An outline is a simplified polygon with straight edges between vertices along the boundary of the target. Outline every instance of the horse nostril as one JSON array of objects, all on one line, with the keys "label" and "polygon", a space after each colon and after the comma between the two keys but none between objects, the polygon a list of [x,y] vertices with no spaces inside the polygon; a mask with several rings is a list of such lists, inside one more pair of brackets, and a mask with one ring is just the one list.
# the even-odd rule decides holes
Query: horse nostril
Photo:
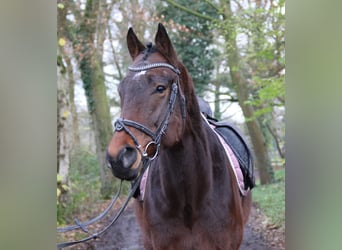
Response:
[{"label": "horse nostril", "polygon": [[136,149],[130,146],[127,146],[121,150],[118,157],[122,164],[122,167],[126,168],[130,168],[133,165],[137,158],[137,154]]},{"label": "horse nostril", "polygon": [[132,167],[137,158],[137,153],[135,148],[130,146],[126,146],[120,150],[118,155],[117,157],[113,157],[109,154],[108,150],[106,154],[106,159],[108,168],[116,168],[118,167],[125,168],[127,169]]},{"label": "horse nostril", "polygon": [[111,169],[112,167],[112,162],[114,162],[114,159],[109,153],[107,149],[106,154],[106,161],[107,167]]}]

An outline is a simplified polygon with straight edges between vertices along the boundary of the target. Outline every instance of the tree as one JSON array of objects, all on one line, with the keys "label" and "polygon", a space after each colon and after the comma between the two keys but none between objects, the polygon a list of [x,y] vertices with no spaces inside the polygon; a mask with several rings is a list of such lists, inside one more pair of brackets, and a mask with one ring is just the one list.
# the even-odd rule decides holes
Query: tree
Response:
[{"label": "tree", "polygon": [[[70,76],[68,70],[68,66],[63,59],[63,51],[62,46],[58,46],[57,65],[57,132],[57,173],[59,177],[61,186],[70,184],[68,178],[69,174],[70,160],[70,151],[72,143],[72,131],[70,126],[72,121],[70,100],[69,91],[69,81]],[[63,25],[58,27],[57,33],[59,37],[64,34],[65,30]],[[63,199],[64,193],[58,198]],[[58,43],[63,45],[63,39]]]},{"label": "tree", "polygon": [[[87,0],[85,6],[84,13],[81,14],[82,10],[72,1],[60,1],[64,8],[59,8],[59,22],[66,24],[67,29],[65,33],[67,39],[71,42],[74,54],[79,67],[86,95],[89,113],[90,113],[95,134],[96,152],[100,167],[101,183],[101,194],[106,198],[110,196],[113,190],[113,177],[106,172],[105,155],[107,144],[111,137],[112,133],[112,129],[108,99],[106,92],[105,79],[103,69],[102,57],[103,53],[103,43],[105,39],[106,29],[107,22],[112,9],[112,5],[107,5],[106,1],[100,0]],[[66,16],[71,13],[75,21],[68,20]],[[69,9],[72,12],[68,13]]]},{"label": "tree", "polygon": [[65,59],[67,66],[67,70],[69,81],[69,90],[70,102],[70,106],[73,122],[72,120],[73,134],[73,141],[74,147],[76,147],[80,146],[80,135],[78,122],[78,118],[75,101],[75,82],[74,77],[71,60],[69,56],[65,54],[63,56],[64,60]]},{"label": "tree", "polygon": [[[241,31],[247,34],[249,43],[244,62],[250,73],[250,77],[254,87],[252,91],[253,93],[250,97],[250,102],[253,106],[257,107],[257,111],[252,119],[258,119],[264,133],[265,139],[269,138],[269,148],[274,149],[274,144],[281,159],[284,159],[284,127],[284,123],[274,122],[280,116],[284,116],[285,94],[284,82],[285,70],[284,48],[285,42],[285,21],[284,10],[285,0],[277,1],[258,1],[254,3],[255,5],[244,9],[240,6],[238,6],[240,12],[238,21]],[[253,9],[256,11],[249,11]]]},{"label": "tree", "polygon": [[[236,29],[234,26],[234,15],[231,8],[231,2],[228,0],[226,4],[221,1],[221,5],[223,8],[223,17],[225,21],[216,25],[223,30],[226,43],[226,51],[230,73],[232,80],[236,85],[236,90],[240,106],[246,119],[254,116],[255,111],[253,106],[247,102],[249,99],[249,83],[242,73],[241,63],[236,40]],[[251,119],[246,121],[246,123],[251,139],[256,158],[256,165],[259,171],[261,185],[273,182],[273,172],[269,158],[265,138],[260,127],[260,125],[257,119]]]},{"label": "tree", "polygon": [[[219,19],[202,13],[192,6],[190,8],[172,0],[165,1],[181,10],[203,19],[208,20],[217,31],[224,39],[224,47],[227,60],[227,64],[229,68],[229,75],[236,92],[239,104],[246,119],[246,123],[251,139],[256,158],[256,165],[259,171],[261,184],[269,183],[273,181],[273,170],[271,166],[269,156],[267,150],[266,140],[259,120],[255,119],[257,115],[257,111],[261,109],[263,105],[256,107],[253,102],[253,91],[257,91],[261,88],[253,88],[253,78],[258,77],[263,77],[263,71],[257,68],[256,71],[249,73],[243,58],[245,52],[238,45],[237,40],[237,36],[241,27],[239,25],[239,9],[245,9],[239,2],[225,1],[221,0],[217,3],[211,3],[210,7],[217,12]],[[246,25],[246,30],[255,36],[264,31],[257,28],[253,29]],[[248,6],[245,12],[261,11],[255,7]],[[277,50],[273,50],[273,53],[278,53],[279,57],[282,55],[281,47]],[[273,65],[271,64],[261,64],[256,60],[256,65]],[[274,43],[281,44],[281,38]],[[278,67],[278,73],[282,66],[280,62],[280,67]],[[247,37],[248,42],[253,41]],[[254,43],[259,46],[261,43]],[[231,10],[233,5],[234,11]],[[281,62],[280,57],[277,58]],[[273,68],[277,72],[276,67]]]},{"label": "tree", "polygon": [[75,95],[74,90],[75,84],[73,68],[71,61],[71,57],[69,54],[71,50],[66,44],[66,40],[65,40],[68,35],[68,28],[66,23],[66,19],[65,17],[67,13],[67,9],[63,5],[59,5],[57,19],[58,17],[58,23],[57,36],[59,39],[58,43],[59,47],[59,55],[61,62],[63,61],[64,70],[67,78],[68,84],[69,101],[70,105],[70,110],[72,117],[72,131],[73,142],[72,140],[73,147],[80,145],[79,129],[78,125],[78,121],[75,102]]}]

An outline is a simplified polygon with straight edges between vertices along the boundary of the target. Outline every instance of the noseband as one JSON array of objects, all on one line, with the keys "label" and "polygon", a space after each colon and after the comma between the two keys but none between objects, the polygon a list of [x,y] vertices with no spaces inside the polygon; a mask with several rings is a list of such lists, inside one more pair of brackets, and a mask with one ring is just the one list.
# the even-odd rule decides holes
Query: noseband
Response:
[{"label": "noseband", "polygon": [[[132,139],[136,147],[139,151],[143,158],[148,158],[151,160],[155,158],[158,154],[161,140],[161,138],[165,133],[168,126],[170,117],[174,110],[175,101],[177,97],[178,92],[180,97],[181,103],[181,107],[182,117],[184,121],[186,116],[185,105],[185,98],[180,89],[179,84],[179,78],[180,70],[167,63],[152,63],[154,64],[143,65],[145,66],[136,67],[130,66],[129,69],[130,71],[137,72],[158,68],[167,68],[171,70],[177,74],[177,80],[172,84],[170,97],[169,99],[167,112],[164,117],[162,121],[154,133],[148,128],[142,124],[131,120],[120,118],[117,119],[114,125],[117,132],[124,130]],[[142,132],[151,137],[152,141],[148,143],[143,152],[137,139],[128,127],[132,127]],[[155,148],[154,155],[149,155],[148,152],[150,148]]]}]

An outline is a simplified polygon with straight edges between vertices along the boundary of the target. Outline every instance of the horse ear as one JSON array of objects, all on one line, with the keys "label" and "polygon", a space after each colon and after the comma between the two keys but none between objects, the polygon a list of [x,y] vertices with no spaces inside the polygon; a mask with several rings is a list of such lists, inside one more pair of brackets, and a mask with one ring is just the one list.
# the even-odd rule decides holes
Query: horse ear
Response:
[{"label": "horse ear", "polygon": [[145,47],[140,41],[137,37],[132,28],[129,28],[127,35],[127,46],[132,59],[134,60],[145,48]]},{"label": "horse ear", "polygon": [[175,64],[177,59],[177,56],[170,39],[164,26],[160,23],[158,24],[158,28],[155,39],[156,48],[163,54],[168,58],[172,61],[169,63]]}]

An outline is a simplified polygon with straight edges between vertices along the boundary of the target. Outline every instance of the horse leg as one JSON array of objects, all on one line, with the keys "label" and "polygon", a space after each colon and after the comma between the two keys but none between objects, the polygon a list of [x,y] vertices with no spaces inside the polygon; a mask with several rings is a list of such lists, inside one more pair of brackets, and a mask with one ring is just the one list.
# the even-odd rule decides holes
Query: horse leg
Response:
[{"label": "horse leg", "polygon": [[147,222],[143,214],[143,203],[138,201],[135,201],[135,209],[136,219],[140,227],[142,233],[142,237],[144,248],[146,250],[153,250],[153,249],[150,237],[149,236],[149,231],[147,227]]},{"label": "horse leg", "polygon": [[242,197],[242,202],[241,200],[243,212],[243,220],[244,226],[247,223],[251,209],[252,205],[252,198],[251,191],[250,191],[245,195],[247,196]]}]

